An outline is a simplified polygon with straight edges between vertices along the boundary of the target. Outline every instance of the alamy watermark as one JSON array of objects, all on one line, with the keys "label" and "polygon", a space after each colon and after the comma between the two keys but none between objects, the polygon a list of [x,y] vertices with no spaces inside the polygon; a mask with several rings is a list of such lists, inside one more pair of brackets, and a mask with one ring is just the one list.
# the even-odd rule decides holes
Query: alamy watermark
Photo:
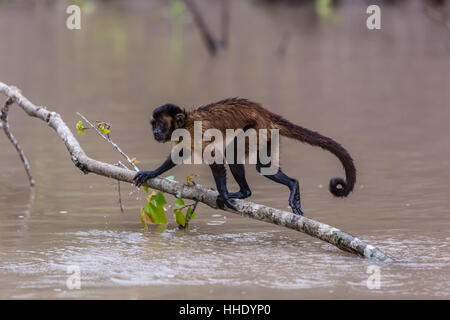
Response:
[{"label": "alamy watermark", "polygon": [[71,5],[67,7],[66,12],[69,16],[66,21],[66,25],[67,29],[72,30],[77,30],[81,29],[81,8],[77,5]]},{"label": "alamy watermark", "polygon": [[66,287],[70,290],[77,290],[81,289],[81,271],[79,266],[75,265],[69,265],[71,266],[67,266],[67,274],[70,274],[66,281]]},{"label": "alamy watermark", "polygon": [[379,6],[377,5],[371,5],[367,7],[366,12],[366,13],[371,15],[366,19],[366,25],[369,30],[372,30],[377,29],[377,30],[381,29],[381,10]]},{"label": "alamy watermark", "polygon": [[375,265],[369,265],[366,270],[366,273],[371,275],[367,278],[366,283],[366,285],[369,290],[380,289],[381,287],[381,270],[379,266]]},{"label": "alamy watermark", "polygon": [[[81,30],[81,10],[80,6],[76,5],[69,5],[66,10],[66,13],[70,15],[68,17],[66,20],[66,25],[67,29],[72,30]],[[369,5],[366,10],[366,13],[371,15],[366,19],[366,25],[369,30],[377,30],[381,29],[381,8],[377,5]]]},{"label": "alamy watermark", "polygon": [[224,142],[223,134],[220,130],[213,128],[203,131],[202,121],[194,121],[194,137],[191,137],[190,131],[182,128],[174,130],[171,136],[171,141],[177,142],[171,152],[171,159],[176,164],[222,164],[226,163],[231,164],[244,164],[246,155],[248,155],[248,164],[261,164],[261,174],[266,175],[272,175],[277,173],[279,166],[279,129],[260,129],[257,131],[251,128],[245,131],[242,129],[226,129]]}]

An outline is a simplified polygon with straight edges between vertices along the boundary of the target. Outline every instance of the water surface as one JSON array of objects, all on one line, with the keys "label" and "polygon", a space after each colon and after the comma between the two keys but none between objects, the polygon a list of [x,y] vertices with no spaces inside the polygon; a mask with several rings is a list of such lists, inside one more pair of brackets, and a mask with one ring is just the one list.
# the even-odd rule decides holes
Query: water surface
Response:
[{"label": "water surface", "polygon": [[[334,199],[327,190],[329,178],[344,175],[339,163],[329,152],[283,139],[281,160],[284,171],[300,180],[305,215],[339,228],[377,246],[396,260],[390,265],[381,265],[381,289],[371,290],[366,287],[368,262],[301,233],[201,206],[189,232],[178,230],[173,216],[166,227],[153,226],[145,234],[139,220],[139,210],[146,197],[131,186],[122,185],[125,214],[120,213],[117,202],[117,183],[91,174],[86,176],[74,167],[63,144],[48,127],[14,107],[10,113],[12,128],[28,155],[37,184],[36,197],[30,211],[26,176],[11,144],[0,135],[0,298],[267,298],[448,298],[450,293],[449,207],[450,147],[448,139],[450,132],[450,34],[444,26],[423,13],[422,2],[411,1],[383,8],[382,30],[370,31],[365,28],[365,7],[354,1],[343,1],[332,18],[316,18],[313,5],[269,7],[260,2],[232,1],[229,47],[211,59],[189,15],[184,14],[181,30],[169,16],[166,1],[97,4],[83,19],[82,30],[70,31],[65,28],[65,2],[25,2],[0,4],[0,81],[19,86],[29,99],[61,114],[67,124],[75,126],[77,110],[92,120],[104,120],[112,123],[112,138],[130,155],[140,160],[139,167],[153,169],[163,161],[170,147],[156,143],[149,135],[148,120],[152,108],[168,102],[190,107],[232,96],[247,97],[301,125],[318,131],[341,142],[353,155],[359,173],[355,192],[347,199]],[[253,192],[252,201],[287,210],[288,190],[258,175],[251,165],[246,172]],[[112,163],[122,158],[98,137],[89,132],[78,139],[89,156]],[[183,166],[170,171],[179,180],[192,171],[201,175],[196,182],[213,187],[207,166]],[[216,0],[201,4],[214,31],[218,34],[220,7]],[[68,265],[80,266],[82,290],[68,290],[66,285]],[[230,180],[230,190],[237,186]]]}]

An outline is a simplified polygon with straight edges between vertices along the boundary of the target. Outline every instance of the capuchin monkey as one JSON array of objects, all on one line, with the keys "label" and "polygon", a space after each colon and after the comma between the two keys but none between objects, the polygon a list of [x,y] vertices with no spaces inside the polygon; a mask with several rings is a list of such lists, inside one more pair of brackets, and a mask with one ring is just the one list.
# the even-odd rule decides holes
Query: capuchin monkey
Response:
[{"label": "capuchin monkey", "polygon": [[[280,116],[265,109],[259,104],[245,99],[231,98],[190,110],[186,110],[172,104],[166,104],[154,109],[153,118],[150,122],[155,140],[163,143],[171,140],[171,136],[174,130],[181,128],[187,129],[194,138],[194,121],[202,121],[203,130],[214,128],[220,130],[225,137],[226,129],[241,129],[245,131],[251,129],[278,129],[280,135],[295,139],[313,146],[317,146],[329,151],[340,160],[345,170],[346,179],[334,178],[330,180],[329,189],[332,194],[337,197],[345,197],[353,190],[356,179],[356,170],[352,159],[348,152],[338,143],[331,139],[318,133],[294,124]],[[224,164],[212,163],[210,167],[219,193],[217,200],[218,207],[223,209],[225,205],[233,210],[237,210],[230,199],[243,199],[250,196],[251,192],[245,177],[244,164],[237,164],[235,160],[233,164],[228,164],[232,175],[241,189],[237,192],[229,193],[226,183],[226,169]],[[298,180],[288,176],[278,167],[276,173],[264,176],[269,179],[288,187],[290,191],[289,204],[295,214],[303,215],[301,206]],[[134,178],[135,183],[139,187],[149,179],[159,176],[176,165],[172,160],[171,154],[160,167],[153,171],[139,171]],[[256,166],[256,170],[261,173],[261,169],[269,167],[272,163],[262,164],[258,156]],[[270,146],[270,136],[266,141]]]}]

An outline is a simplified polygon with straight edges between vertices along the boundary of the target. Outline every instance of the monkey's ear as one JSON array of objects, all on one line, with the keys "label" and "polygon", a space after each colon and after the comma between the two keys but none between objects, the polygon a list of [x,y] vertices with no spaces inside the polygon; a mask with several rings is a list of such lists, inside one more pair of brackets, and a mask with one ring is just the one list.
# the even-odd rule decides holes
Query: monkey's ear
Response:
[{"label": "monkey's ear", "polygon": [[184,113],[179,113],[175,115],[175,118],[176,124],[178,128],[182,128],[185,124],[185,117],[186,117]]}]

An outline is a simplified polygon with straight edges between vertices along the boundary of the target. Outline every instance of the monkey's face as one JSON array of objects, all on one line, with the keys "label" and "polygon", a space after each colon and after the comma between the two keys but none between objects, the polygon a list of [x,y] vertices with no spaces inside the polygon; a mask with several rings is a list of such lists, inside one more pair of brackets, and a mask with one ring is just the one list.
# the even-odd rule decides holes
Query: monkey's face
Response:
[{"label": "monkey's face", "polygon": [[171,135],[174,129],[172,125],[170,120],[165,117],[159,117],[151,120],[150,124],[151,124],[154,137],[155,140],[159,142],[166,142],[170,140],[171,139]]},{"label": "monkey's face", "polygon": [[153,118],[150,122],[155,140],[159,142],[166,142],[171,140],[172,133],[176,129],[181,128],[185,125],[186,115],[184,111],[179,107],[172,104],[166,104],[155,109],[153,113]]}]

